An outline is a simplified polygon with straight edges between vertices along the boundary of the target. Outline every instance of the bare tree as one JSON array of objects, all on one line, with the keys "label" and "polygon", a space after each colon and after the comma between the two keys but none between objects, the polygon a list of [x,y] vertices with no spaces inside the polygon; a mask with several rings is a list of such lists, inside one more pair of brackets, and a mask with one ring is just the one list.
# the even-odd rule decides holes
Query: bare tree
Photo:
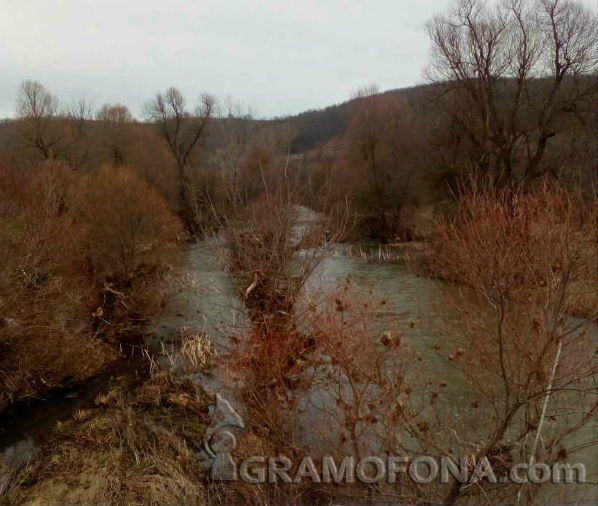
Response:
[{"label": "bare tree", "polygon": [[357,90],[353,97],[354,101],[352,122],[350,132],[352,140],[359,157],[363,159],[374,181],[376,204],[377,208],[381,206],[383,186],[381,179],[378,152],[385,126],[384,108],[382,106],[377,85],[372,84]]},{"label": "bare tree", "polygon": [[191,115],[186,108],[185,99],[177,88],[171,87],[164,94],[159,93],[145,105],[146,118],[155,123],[167,144],[177,164],[179,176],[179,199],[180,213],[189,231],[195,233],[199,232],[194,212],[195,203],[190,175],[190,157],[214,112],[215,98],[207,93],[201,95],[199,104]]},{"label": "bare tree", "polygon": [[217,154],[216,162],[221,170],[228,200],[235,206],[238,199],[242,198],[241,183],[241,161],[248,148],[254,124],[252,119],[253,113],[251,107],[245,107],[239,102],[234,100],[229,96],[225,100],[219,123],[222,145]]},{"label": "bare tree", "polygon": [[427,24],[435,58],[429,73],[433,80],[446,83],[444,90],[449,113],[478,153],[472,164],[477,168],[491,174],[497,184],[503,184],[513,177],[534,178],[543,172],[541,165],[548,141],[564,129],[561,119],[564,115],[576,112],[595,91],[595,75],[598,58],[598,20],[592,12],[577,2],[566,0],[504,0],[492,8],[482,0],[457,0],[447,14],[436,16]]},{"label": "bare tree", "polygon": [[92,104],[90,100],[83,96],[73,99],[63,112],[66,123],[66,135],[65,156],[70,167],[74,170],[80,170],[89,164],[91,155],[91,147],[90,138],[92,125],[91,121],[93,117],[92,112]]},{"label": "bare tree", "polygon": [[114,123],[129,123],[133,121],[133,117],[126,105],[118,104],[104,104],[98,111],[96,114],[96,119],[99,121],[106,121]]},{"label": "bare tree", "polygon": [[89,126],[93,116],[92,113],[92,102],[85,97],[81,97],[72,100],[70,104],[66,109],[66,115],[70,122],[72,136],[75,140],[79,140],[86,136],[89,131]]},{"label": "bare tree", "polygon": [[367,184],[363,184],[363,178],[359,178],[361,190],[371,191],[378,235],[385,238],[389,224],[394,218],[387,219],[386,212],[392,207],[398,210],[402,195],[400,195],[406,187],[407,172],[403,172],[400,185],[393,185],[393,178],[400,169],[401,161],[405,153],[398,153],[400,138],[408,124],[409,106],[406,102],[391,94],[380,94],[377,85],[373,84],[359,89],[354,96],[351,105],[351,117],[348,128],[348,133],[351,143],[350,151],[352,164],[361,172],[365,172]]},{"label": "bare tree", "polygon": [[64,136],[56,124],[59,117],[59,104],[57,98],[45,89],[39,82],[31,81],[25,81],[19,87],[17,102],[17,115],[20,120],[20,137],[25,148],[38,150],[44,159],[56,158],[62,149],[61,143]]},{"label": "bare tree", "polygon": [[112,160],[115,165],[120,165],[126,162],[125,150],[130,137],[130,127],[133,121],[133,117],[129,110],[125,105],[119,104],[104,104],[96,113],[96,118],[100,125],[103,141],[110,153]]}]

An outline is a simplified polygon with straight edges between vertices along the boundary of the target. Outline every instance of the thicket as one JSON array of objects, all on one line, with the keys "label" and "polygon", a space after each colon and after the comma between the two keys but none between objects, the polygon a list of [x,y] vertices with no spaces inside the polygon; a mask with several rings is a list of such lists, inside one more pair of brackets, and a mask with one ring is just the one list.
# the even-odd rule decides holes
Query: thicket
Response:
[{"label": "thicket", "polygon": [[0,168],[0,259],[0,380],[3,386],[0,396],[0,406],[69,381],[81,380],[103,369],[118,353],[112,343],[135,339],[140,327],[161,302],[156,281],[177,260],[183,228],[162,197],[131,169],[107,167],[96,173],[84,176],[75,174],[64,164],[56,161],[46,161],[38,167],[16,171],[5,165]]}]

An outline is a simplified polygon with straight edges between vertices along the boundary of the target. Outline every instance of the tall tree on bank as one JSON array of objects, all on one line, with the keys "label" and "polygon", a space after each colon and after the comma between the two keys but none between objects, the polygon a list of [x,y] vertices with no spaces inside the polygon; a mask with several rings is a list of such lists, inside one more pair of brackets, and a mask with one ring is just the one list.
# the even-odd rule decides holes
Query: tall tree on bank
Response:
[{"label": "tall tree on bank", "polygon": [[214,112],[215,100],[213,96],[206,94],[201,95],[199,103],[191,114],[186,108],[185,99],[179,90],[171,86],[165,93],[159,93],[145,105],[146,117],[156,125],[167,144],[175,160],[178,171],[179,197],[179,213],[190,233],[195,234],[200,233],[199,226],[194,209],[196,205],[190,172],[190,159],[193,151],[205,131],[206,126],[212,117]]},{"label": "tall tree on bank", "polygon": [[535,178],[551,169],[541,165],[549,141],[563,131],[580,111],[590,109],[596,98],[596,75],[598,59],[598,22],[595,14],[577,2],[568,0],[503,0],[491,7],[485,0],[456,0],[448,12],[434,17],[427,25],[433,48],[434,60],[429,75],[434,81],[442,83],[443,102],[454,126],[459,129],[472,148],[473,156],[469,164],[476,170],[488,175],[494,184],[501,186],[516,178],[527,180]]},{"label": "tall tree on bank", "polygon": [[72,99],[63,112],[64,118],[66,121],[66,132],[67,140],[65,152],[63,156],[72,170],[76,172],[83,171],[93,162],[92,148],[93,144],[91,140],[94,134],[92,121],[93,117],[92,110],[92,104],[90,100],[82,95],[77,98]]},{"label": "tall tree on bank", "polygon": [[409,103],[393,94],[381,94],[377,85],[371,84],[357,90],[349,105],[350,118],[347,124],[347,137],[350,141],[349,156],[350,163],[359,171],[359,185],[371,207],[376,225],[375,235],[383,240],[391,240],[395,232],[393,224],[396,216],[387,216],[387,212],[397,213],[404,202],[411,172],[404,164],[409,154],[403,149],[400,142],[410,134],[413,146],[416,140],[412,130],[414,126],[410,121]]}]

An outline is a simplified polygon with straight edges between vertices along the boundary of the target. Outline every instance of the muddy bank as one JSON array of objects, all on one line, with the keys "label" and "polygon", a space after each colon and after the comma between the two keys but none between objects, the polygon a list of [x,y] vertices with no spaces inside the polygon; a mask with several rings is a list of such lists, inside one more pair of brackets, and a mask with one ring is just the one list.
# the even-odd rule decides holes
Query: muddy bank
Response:
[{"label": "muddy bank", "polygon": [[124,377],[117,378],[96,394],[91,405],[86,408],[78,408],[69,415],[64,414],[54,423],[51,435],[32,461],[14,477],[4,494],[0,496],[0,504],[172,504],[205,503],[206,499],[199,475],[196,456],[200,449],[203,433],[209,420],[208,409],[213,400],[190,382],[163,371],[152,375],[136,385],[132,385]]},{"label": "muddy bank", "polygon": [[85,380],[72,382],[60,387],[53,388],[37,396],[21,400],[10,405],[0,413],[0,451],[19,439],[30,438],[38,444],[42,444],[47,438],[52,429],[53,424],[63,416],[68,415],[77,409],[85,408],[92,404],[94,399],[97,394],[119,378],[132,385],[144,380],[149,375],[149,364],[141,347],[129,348],[129,353],[118,358],[99,374]]},{"label": "muddy bank", "polygon": [[118,383],[132,389],[143,381],[149,376],[149,364],[141,347],[130,347],[127,354],[118,358],[99,374],[82,381],[76,381],[61,387],[50,389],[34,398],[27,398],[10,405],[0,413],[0,494],[6,491],[17,472],[33,460],[55,435],[57,428],[65,421],[97,405],[97,400],[101,393]]}]

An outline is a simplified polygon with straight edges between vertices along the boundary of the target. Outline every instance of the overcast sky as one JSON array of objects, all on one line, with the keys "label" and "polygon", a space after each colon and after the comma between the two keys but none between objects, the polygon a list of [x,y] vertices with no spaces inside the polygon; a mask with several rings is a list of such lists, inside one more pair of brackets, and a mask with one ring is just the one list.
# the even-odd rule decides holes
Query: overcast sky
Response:
[{"label": "overcast sky", "polygon": [[[141,105],[157,91],[175,85],[192,101],[202,92],[209,92],[221,99],[228,95],[252,106],[257,115],[267,117],[294,113],[345,101],[359,85],[375,82],[384,90],[423,83],[422,73],[428,59],[429,45],[424,26],[426,19],[449,4],[447,0],[298,0],[292,1],[198,0],[0,0],[0,117],[13,117],[18,84],[24,80],[38,80],[65,103],[72,97],[87,96],[96,107],[108,102],[125,103],[137,117],[141,117]],[[596,0],[583,0],[595,9]]]}]

